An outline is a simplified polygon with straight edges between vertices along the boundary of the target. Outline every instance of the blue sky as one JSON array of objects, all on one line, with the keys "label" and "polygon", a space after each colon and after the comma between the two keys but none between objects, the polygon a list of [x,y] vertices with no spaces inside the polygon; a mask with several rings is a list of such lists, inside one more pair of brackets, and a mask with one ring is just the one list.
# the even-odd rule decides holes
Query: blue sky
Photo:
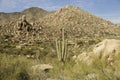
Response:
[{"label": "blue sky", "polygon": [[0,12],[18,12],[30,7],[39,7],[49,11],[55,10],[59,9],[59,8],[70,4],[71,5],[77,6],[95,15],[103,18],[107,20],[109,20],[114,23],[120,23],[120,0],[0,0]]}]

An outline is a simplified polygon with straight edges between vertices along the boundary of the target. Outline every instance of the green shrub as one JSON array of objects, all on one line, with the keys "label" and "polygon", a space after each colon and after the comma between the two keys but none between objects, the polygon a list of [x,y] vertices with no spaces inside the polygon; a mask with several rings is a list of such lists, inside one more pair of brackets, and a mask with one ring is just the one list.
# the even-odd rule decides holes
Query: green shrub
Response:
[{"label": "green shrub", "polygon": [[17,74],[16,79],[19,80],[30,80],[30,77],[27,71],[26,70],[22,70]]},{"label": "green shrub", "polygon": [[0,80],[29,80],[29,76],[28,71],[29,73],[29,67],[31,66],[32,62],[33,61],[28,60],[23,56],[17,57],[19,56],[14,56],[16,57],[4,54],[0,54]]}]

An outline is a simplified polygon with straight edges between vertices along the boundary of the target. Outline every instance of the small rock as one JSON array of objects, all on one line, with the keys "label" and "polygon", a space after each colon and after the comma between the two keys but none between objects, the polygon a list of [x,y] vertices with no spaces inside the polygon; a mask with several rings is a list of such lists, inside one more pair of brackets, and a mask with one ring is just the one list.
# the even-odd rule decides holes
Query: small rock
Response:
[{"label": "small rock", "polygon": [[49,64],[37,64],[39,65],[35,65],[31,67],[31,69],[33,72],[34,73],[38,73],[42,71],[47,72],[52,69],[54,69],[52,68],[54,67]]},{"label": "small rock", "polygon": [[21,49],[23,47],[21,45],[17,45],[16,47],[17,49]]}]

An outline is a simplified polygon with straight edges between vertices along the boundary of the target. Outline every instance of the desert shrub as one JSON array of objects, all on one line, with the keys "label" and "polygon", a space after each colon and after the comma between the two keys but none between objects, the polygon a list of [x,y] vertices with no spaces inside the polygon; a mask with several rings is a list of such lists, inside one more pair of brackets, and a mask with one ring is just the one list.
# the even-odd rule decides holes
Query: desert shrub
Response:
[{"label": "desert shrub", "polygon": [[120,63],[119,65],[120,61],[120,58],[119,60],[120,55],[118,55],[113,64],[114,65],[106,65],[106,62],[102,60],[98,59],[97,59],[92,63],[94,64],[88,65],[85,63],[80,62],[77,64],[75,64],[72,66],[69,64],[66,65],[67,68],[66,68],[64,72],[65,72],[65,76],[69,79],[67,80],[119,80],[120,78],[120,71],[119,67],[120,69]]},{"label": "desert shrub", "polygon": [[[54,47],[54,45],[50,42],[44,42],[46,43],[41,43],[30,46],[26,46],[26,47],[21,49],[17,49],[14,47],[18,44],[14,44],[8,45],[7,43],[2,45],[0,45],[4,50],[0,51],[1,52],[0,55],[0,80],[27,80],[38,79],[43,80],[49,78],[65,80],[119,80],[120,78],[120,58],[119,60],[120,55],[118,55],[115,59],[115,61],[113,65],[107,65],[106,66],[105,61],[101,61],[100,59],[95,60],[92,65],[88,65],[84,63],[80,63],[76,64],[73,59],[72,61],[73,52],[70,52],[73,50],[73,46],[68,46],[68,57],[66,62],[65,65],[62,65],[57,59],[57,57],[56,52],[52,51],[52,49],[55,50]],[[42,64],[46,63],[46,64],[48,63],[52,65],[53,67],[53,71],[52,69],[49,73],[45,73],[41,72],[40,74],[34,75],[29,74],[31,66],[37,64],[41,64],[42,62]],[[40,60],[40,61],[36,63],[35,63],[33,59],[28,59],[23,55],[32,54],[36,54],[36,51],[40,51],[38,52]],[[83,46],[78,49],[74,49],[76,54],[80,54],[80,50],[81,52],[83,47],[86,52],[89,48],[85,46]],[[12,56],[8,55],[11,54],[24,54],[21,56],[16,56],[18,55]],[[95,38],[95,43],[100,40],[96,40]],[[84,40],[83,41],[84,43]],[[43,49],[40,49],[41,48]]]},{"label": "desert shrub", "polygon": [[19,80],[30,80],[30,77],[27,71],[26,70],[22,70],[17,74],[16,79]]},{"label": "desert shrub", "polygon": [[20,54],[23,55],[28,55],[29,54],[30,55],[34,55],[35,53],[35,49],[29,49],[25,48],[21,50]]},{"label": "desert shrub", "polygon": [[29,73],[28,75],[30,64],[31,66],[32,61],[26,59],[25,57],[21,56],[20,57],[14,56],[16,57],[4,54],[0,54],[0,80],[29,80]]}]

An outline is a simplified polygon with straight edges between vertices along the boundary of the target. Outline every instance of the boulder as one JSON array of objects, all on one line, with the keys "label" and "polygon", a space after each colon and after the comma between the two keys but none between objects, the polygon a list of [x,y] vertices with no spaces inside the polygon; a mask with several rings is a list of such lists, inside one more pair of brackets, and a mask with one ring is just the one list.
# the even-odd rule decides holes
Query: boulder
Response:
[{"label": "boulder", "polygon": [[73,61],[74,59],[76,63],[82,62],[88,65],[92,64],[94,60],[95,61],[97,59],[99,59],[105,61],[106,64],[109,65],[113,65],[113,64],[115,60],[115,58],[118,54],[119,52],[120,54],[120,40],[112,39],[106,39],[101,42],[95,45],[94,49],[93,47],[93,52],[86,52],[82,53],[77,56],[73,56]]},{"label": "boulder", "polygon": [[93,48],[94,55],[100,58],[104,58],[111,55],[115,55],[116,56],[120,51],[120,40],[112,39],[106,39],[101,42],[95,45],[94,50]]},{"label": "boulder", "polygon": [[54,67],[49,64],[37,64],[39,65],[35,65],[31,67],[32,72],[34,73],[47,72],[52,69],[54,69],[52,68]]},{"label": "boulder", "polygon": [[[92,56],[91,57],[92,53],[88,53],[84,52],[80,54],[76,57],[75,58],[76,58],[75,61],[77,64],[80,62],[84,63],[88,65],[92,64],[94,58]],[[74,56],[72,57],[74,58]]]},{"label": "boulder", "polygon": [[119,52],[120,54],[120,40],[112,39],[106,39],[101,42],[95,45],[94,50],[93,48],[94,55],[96,58],[101,59],[107,64],[105,65],[113,65],[113,64],[115,60],[115,58],[118,54]]},{"label": "boulder", "polygon": [[17,45],[16,47],[17,49],[21,49],[23,47],[21,45]]}]

